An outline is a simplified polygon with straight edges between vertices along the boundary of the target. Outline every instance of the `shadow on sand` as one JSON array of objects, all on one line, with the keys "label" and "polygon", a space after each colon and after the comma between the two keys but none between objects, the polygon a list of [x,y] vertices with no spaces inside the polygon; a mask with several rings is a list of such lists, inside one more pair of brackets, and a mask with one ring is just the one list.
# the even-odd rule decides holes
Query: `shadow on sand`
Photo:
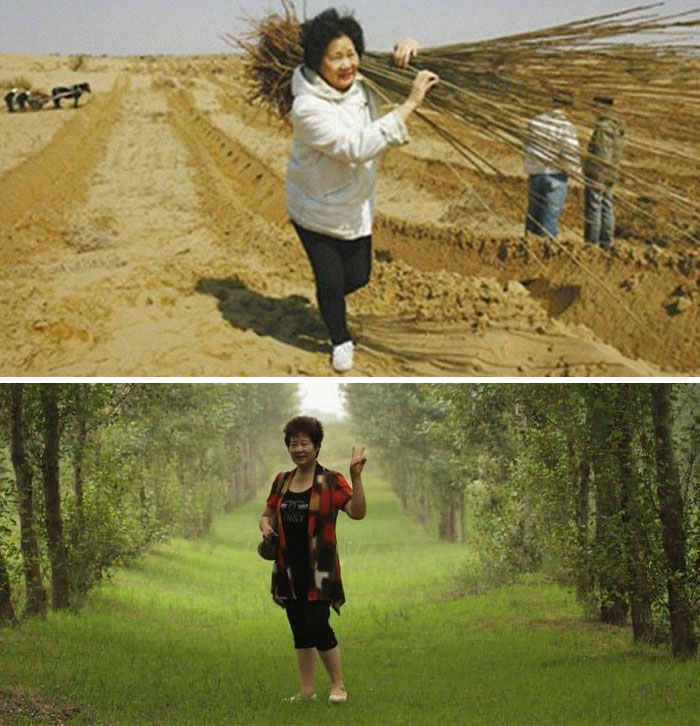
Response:
[{"label": "shadow on sand", "polygon": [[248,289],[242,281],[236,278],[224,279],[201,279],[195,288],[197,292],[214,296],[219,302],[219,308],[225,320],[238,329],[252,330],[261,336],[272,337],[282,342],[313,353],[329,351],[328,334],[318,313],[307,298],[295,295],[284,298],[266,297]]}]

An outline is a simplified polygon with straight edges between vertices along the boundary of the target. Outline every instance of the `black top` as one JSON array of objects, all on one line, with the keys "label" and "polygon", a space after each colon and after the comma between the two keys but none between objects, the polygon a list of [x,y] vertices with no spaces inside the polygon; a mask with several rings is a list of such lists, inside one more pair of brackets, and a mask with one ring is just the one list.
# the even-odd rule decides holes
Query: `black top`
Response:
[{"label": "black top", "polygon": [[308,520],[309,506],[312,487],[301,493],[286,491],[281,504],[281,518],[285,536],[289,564],[291,565],[294,590],[298,598],[305,598],[308,588],[309,551],[308,536]]}]

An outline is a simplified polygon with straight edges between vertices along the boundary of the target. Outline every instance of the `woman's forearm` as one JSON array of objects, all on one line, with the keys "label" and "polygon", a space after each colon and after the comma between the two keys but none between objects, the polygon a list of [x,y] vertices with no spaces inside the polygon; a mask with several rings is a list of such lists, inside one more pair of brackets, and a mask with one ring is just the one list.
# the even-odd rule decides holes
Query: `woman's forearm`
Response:
[{"label": "woman's forearm", "polygon": [[366,500],[361,475],[357,475],[351,476],[353,490],[352,507],[353,518],[362,519],[366,514]]},{"label": "woman's forearm", "polygon": [[416,102],[409,98],[401,104],[396,108],[396,112],[401,118],[405,122],[412,113],[417,109],[418,105]]},{"label": "woman's forearm", "polygon": [[274,511],[267,507],[262,514],[259,521],[259,527],[260,531],[264,533],[271,528],[270,521]]}]

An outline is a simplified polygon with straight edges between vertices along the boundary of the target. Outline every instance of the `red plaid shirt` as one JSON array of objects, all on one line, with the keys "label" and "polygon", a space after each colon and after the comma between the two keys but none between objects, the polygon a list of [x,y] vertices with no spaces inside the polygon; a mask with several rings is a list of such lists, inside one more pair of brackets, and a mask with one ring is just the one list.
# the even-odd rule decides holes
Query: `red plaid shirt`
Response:
[{"label": "red plaid shirt", "polygon": [[[335,529],[338,510],[344,509],[353,494],[352,488],[341,473],[326,469],[317,463],[310,498],[308,522],[309,566],[309,584],[307,595],[309,601],[329,600],[338,613],[345,600],[338,555]],[[291,568],[287,554],[287,545],[281,517],[281,504],[295,470],[280,473],[275,478],[266,505],[276,511],[277,533],[279,537],[278,557],[273,567],[271,592],[275,602],[284,607],[284,600],[296,598]]]}]

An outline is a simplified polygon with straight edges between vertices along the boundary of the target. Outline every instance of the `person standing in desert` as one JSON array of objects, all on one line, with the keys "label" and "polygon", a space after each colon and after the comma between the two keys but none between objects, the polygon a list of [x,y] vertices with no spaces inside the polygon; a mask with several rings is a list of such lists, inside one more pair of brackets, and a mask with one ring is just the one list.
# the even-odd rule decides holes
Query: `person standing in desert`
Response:
[{"label": "person standing in desert", "polygon": [[559,92],[552,95],[552,109],[530,121],[527,129],[524,150],[524,169],[529,178],[529,198],[524,230],[539,236],[557,236],[559,231],[559,221],[567,195],[569,178],[581,174],[579,142],[573,125],[566,116],[565,109],[573,105],[572,95],[567,92]]},{"label": "person standing in desert", "polygon": [[[309,259],[314,273],[318,306],[332,343],[331,365],[339,373],[353,368],[354,341],[347,325],[345,297],[368,283],[371,271],[372,237],[378,158],[387,148],[409,142],[405,120],[422,104],[426,94],[439,80],[436,74],[424,70],[417,74],[408,98],[393,111],[380,117],[378,100],[362,81],[358,67],[365,47],[363,29],[351,15],[343,15],[331,8],[302,24],[304,63],[295,69],[292,81],[293,104],[289,117],[293,126],[293,153],[288,166],[286,189],[288,213]],[[407,38],[394,47],[394,62],[405,67],[418,49],[417,42]]]},{"label": "person standing in desert", "polygon": [[614,99],[610,96],[596,96],[593,100],[597,115],[596,121],[587,149],[587,155],[584,163],[585,189],[584,214],[584,234],[586,241],[597,244],[604,248],[609,247],[613,241],[615,228],[615,218],[613,205],[614,187],[619,177],[621,162],[625,139],[625,129],[623,124],[613,111]]}]

